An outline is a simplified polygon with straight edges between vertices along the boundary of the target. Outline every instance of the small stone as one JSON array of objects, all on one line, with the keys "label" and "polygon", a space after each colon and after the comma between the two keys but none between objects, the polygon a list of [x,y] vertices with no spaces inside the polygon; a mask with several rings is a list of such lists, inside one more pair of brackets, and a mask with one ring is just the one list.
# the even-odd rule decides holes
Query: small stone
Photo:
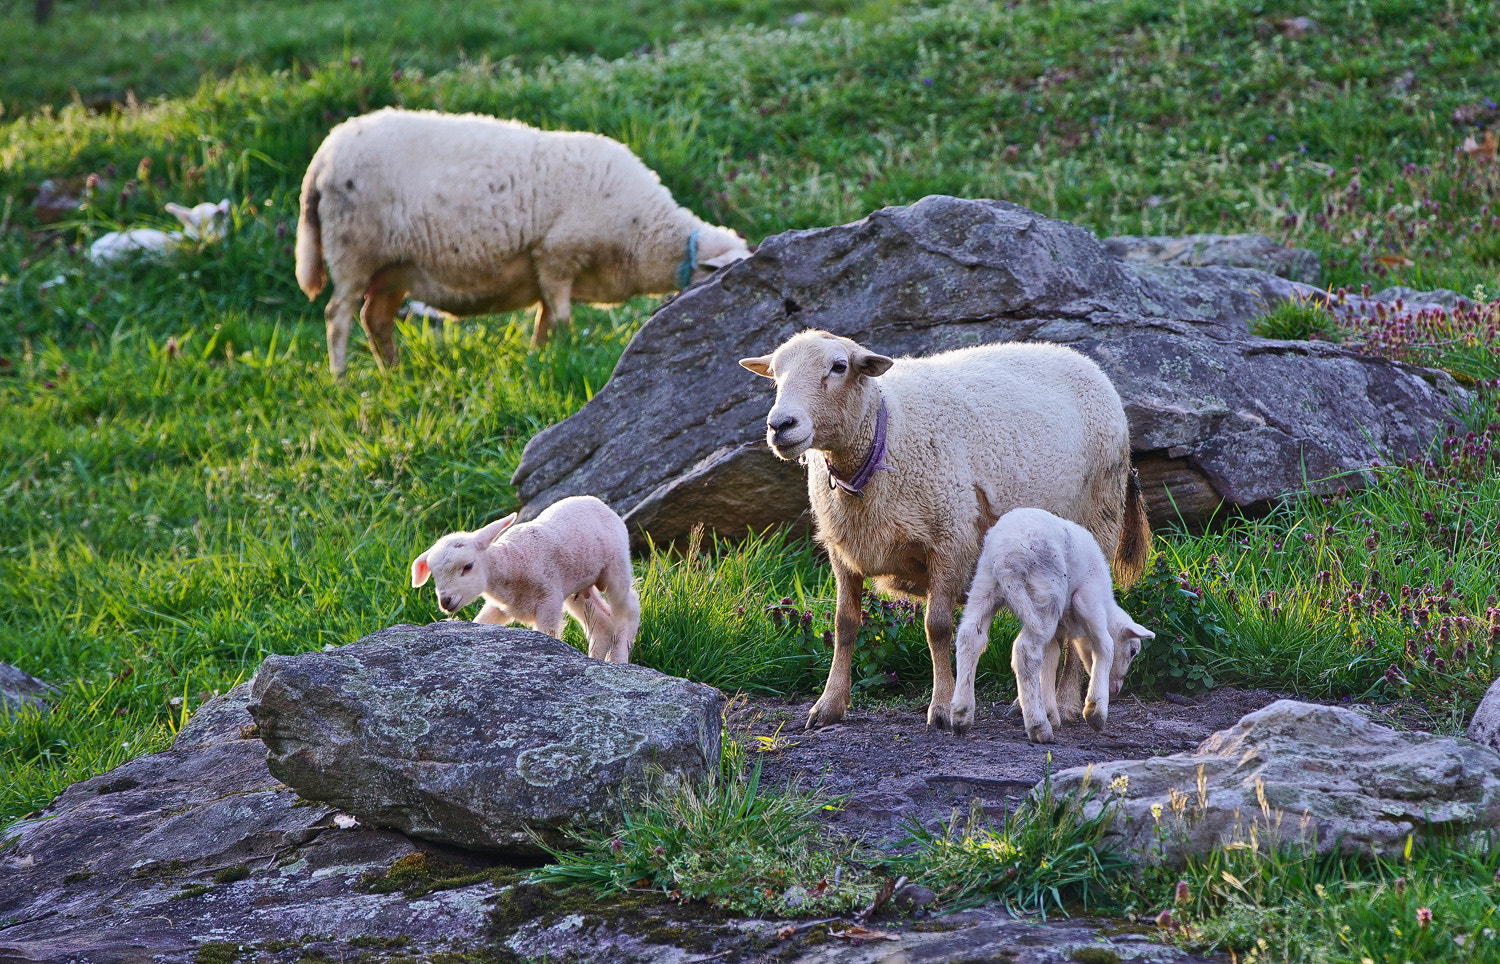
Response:
[{"label": "small stone", "polygon": [[800,908],[805,904],[808,898],[808,891],[800,885],[792,885],[785,890],[781,897],[781,903],[787,908],[793,910]]},{"label": "small stone", "polygon": [[937,898],[936,892],[929,888],[921,885],[909,883],[899,889],[892,895],[891,902],[898,910],[905,911],[929,906],[936,902]]},{"label": "small stone", "polygon": [[0,715],[30,707],[44,712],[49,708],[44,698],[55,690],[52,686],[6,663],[0,663]]}]

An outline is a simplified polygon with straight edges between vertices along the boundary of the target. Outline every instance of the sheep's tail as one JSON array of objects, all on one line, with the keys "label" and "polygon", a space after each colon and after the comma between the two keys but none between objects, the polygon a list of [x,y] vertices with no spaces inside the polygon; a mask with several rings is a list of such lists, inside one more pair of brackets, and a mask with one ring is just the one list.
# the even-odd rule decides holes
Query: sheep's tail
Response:
[{"label": "sheep's tail", "polygon": [[1124,498],[1124,517],[1112,567],[1116,581],[1121,589],[1129,589],[1140,577],[1144,571],[1150,547],[1151,533],[1137,471],[1131,467],[1126,480]]},{"label": "sheep's tail", "polygon": [[325,285],[326,275],[321,238],[321,225],[318,211],[321,195],[316,183],[316,175],[319,169],[318,158],[314,157],[303,179],[295,252],[296,276],[300,288],[310,300],[315,298]]}]

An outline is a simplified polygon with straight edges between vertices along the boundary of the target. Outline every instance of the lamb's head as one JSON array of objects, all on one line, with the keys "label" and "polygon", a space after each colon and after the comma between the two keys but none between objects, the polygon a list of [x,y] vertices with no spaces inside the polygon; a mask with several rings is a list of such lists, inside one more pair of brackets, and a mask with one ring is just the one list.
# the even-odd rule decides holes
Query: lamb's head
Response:
[{"label": "lamb's head", "polygon": [[696,259],[689,277],[690,284],[706,280],[721,268],[750,256],[751,252],[745,241],[739,234],[725,227],[703,224],[698,230],[696,249]]},{"label": "lamb's head", "polygon": [[1140,652],[1146,640],[1153,639],[1155,634],[1137,623],[1116,605],[1109,619],[1109,630],[1114,642],[1114,656],[1110,674],[1109,689],[1111,698],[1118,696],[1122,688],[1124,679],[1134,659]]},{"label": "lamb's head", "polygon": [[474,532],[459,531],[444,536],[413,561],[411,568],[412,587],[420,587],[432,578],[439,606],[445,613],[454,614],[477,599],[488,587],[488,571],[485,551],[503,531],[515,521],[517,515],[513,513]]},{"label": "lamb's head", "polygon": [[184,225],[183,234],[189,239],[206,242],[216,242],[224,236],[230,209],[230,201],[226,198],[216,204],[205,202],[190,208],[171,202],[165,204],[165,210],[179,219]]},{"label": "lamb's head", "polygon": [[752,372],[776,380],[777,398],[766,419],[768,444],[782,460],[796,459],[810,448],[825,449],[838,445],[858,430],[871,380],[886,372],[894,362],[891,358],[871,352],[852,340],[811,328],[792,337],[769,356],[741,359],[740,364]]}]

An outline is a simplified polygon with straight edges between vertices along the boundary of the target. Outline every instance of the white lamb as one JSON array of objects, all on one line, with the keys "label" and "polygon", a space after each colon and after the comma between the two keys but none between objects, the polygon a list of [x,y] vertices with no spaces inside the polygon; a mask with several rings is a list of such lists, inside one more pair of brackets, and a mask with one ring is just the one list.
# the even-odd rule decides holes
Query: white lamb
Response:
[{"label": "white lamb", "polygon": [[768,444],[783,460],[807,456],[809,493],[817,537],[827,549],[837,585],[834,659],[824,693],[809,712],[808,728],[840,721],[849,704],[852,655],[861,622],[861,597],[867,576],[885,591],[926,598],[925,627],[933,664],[933,692],[928,714],[929,726],[951,726],[953,611],[973,578],[983,536],[1002,514],[1021,505],[1038,505],[1080,522],[1113,551],[1120,579],[1134,580],[1144,563],[1150,535],[1138,486],[1130,469],[1128,429],[1122,405],[1111,383],[1093,362],[1073,350],[1044,344],[1001,344],[963,349],[926,358],[888,359],[848,339],[812,329],[792,337],[771,355],[740,361],[749,371],[776,379],[777,398],[767,418]]},{"label": "white lamb", "polygon": [[565,626],[565,612],[581,624],[589,643],[589,656],[611,662],[628,663],[640,616],[639,599],[633,587],[628,532],[621,518],[598,498],[584,496],[561,499],[528,523],[515,524],[515,513],[472,532],[459,531],[444,536],[411,563],[412,587],[421,587],[432,577],[440,609],[452,615],[481,597],[486,601],[474,621],[480,623],[520,622],[560,640]]},{"label": "white lamb", "polygon": [[1016,508],[1000,518],[987,534],[957,634],[957,682],[951,706],[954,732],[965,733],[975,721],[975,670],[987,645],[991,621],[1002,606],[1009,608],[1023,624],[1011,651],[1023,720],[1032,742],[1050,743],[1060,719],[1054,682],[1059,654],[1057,638],[1073,641],[1073,655],[1089,672],[1089,690],[1081,716],[1098,731],[1107,721],[1109,699],[1119,694],[1124,676],[1144,641],[1155,635],[1138,624],[1115,602],[1108,563],[1093,536],[1083,527],[1036,508]]},{"label": "white lamb", "polygon": [[231,202],[226,198],[216,204],[205,202],[190,208],[171,202],[165,204],[165,210],[179,219],[185,225],[182,232],[171,232],[148,228],[137,228],[103,234],[90,245],[87,258],[97,266],[140,256],[159,257],[186,246],[188,242],[214,242],[224,237]]},{"label": "white lamb", "polygon": [[335,288],[325,311],[330,365],[336,377],[345,370],[347,337],[357,308],[379,364],[396,365],[393,316],[407,295],[457,316],[509,311],[540,303],[533,341],[543,345],[552,326],[568,323],[573,300],[616,304],[638,295],[677,290],[750,253],[742,237],[727,229],[705,223],[674,201],[657,176],[625,146],[600,134],[548,131],[484,116],[386,109],[343,122],[332,130],[313,157],[303,181],[296,250],[296,277],[309,299],[318,295],[330,274]]}]

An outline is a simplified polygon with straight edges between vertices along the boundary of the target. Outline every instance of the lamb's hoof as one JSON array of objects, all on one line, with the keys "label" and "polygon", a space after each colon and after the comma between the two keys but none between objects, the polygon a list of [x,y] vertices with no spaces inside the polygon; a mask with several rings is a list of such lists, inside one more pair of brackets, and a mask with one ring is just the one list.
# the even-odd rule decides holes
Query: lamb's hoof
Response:
[{"label": "lamb's hoof", "polygon": [[1027,728],[1028,736],[1031,742],[1039,744],[1049,744],[1054,742],[1054,735],[1052,726],[1047,723],[1041,723]]},{"label": "lamb's hoof", "polygon": [[1101,710],[1097,703],[1090,701],[1085,707],[1082,714],[1084,720],[1097,732],[1103,732],[1107,719],[1107,711]]}]

